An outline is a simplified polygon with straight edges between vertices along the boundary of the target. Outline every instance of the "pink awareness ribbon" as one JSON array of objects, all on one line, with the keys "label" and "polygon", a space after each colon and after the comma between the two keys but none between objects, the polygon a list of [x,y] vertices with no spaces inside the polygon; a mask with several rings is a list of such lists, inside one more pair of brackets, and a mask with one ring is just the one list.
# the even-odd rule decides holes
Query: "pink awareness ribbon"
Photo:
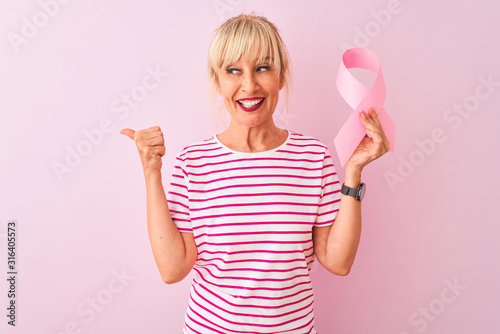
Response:
[{"label": "pink awareness ribbon", "polygon": [[[359,118],[359,112],[362,110],[367,112],[372,106],[377,113],[385,134],[390,144],[390,149],[394,154],[395,130],[395,124],[385,111],[383,107],[386,95],[386,86],[382,75],[380,63],[376,54],[371,50],[360,48],[352,48],[345,51],[339,68],[336,82],[338,90],[341,95],[350,107],[354,109],[347,121],[342,127],[334,140],[335,147],[343,167],[366,134],[366,130]],[[377,74],[375,81],[369,90],[348,71],[349,68],[360,68],[369,70]]]}]

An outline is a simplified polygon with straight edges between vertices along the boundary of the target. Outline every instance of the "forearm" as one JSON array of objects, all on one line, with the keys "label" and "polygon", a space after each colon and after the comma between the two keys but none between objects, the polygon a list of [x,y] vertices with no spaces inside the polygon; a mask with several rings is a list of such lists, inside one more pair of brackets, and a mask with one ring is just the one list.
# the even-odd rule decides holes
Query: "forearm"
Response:
[{"label": "forearm", "polygon": [[147,220],[148,232],[153,253],[157,266],[164,281],[174,279],[185,274],[186,254],[183,238],[171,217],[161,179],[161,172],[145,173],[147,200]]},{"label": "forearm", "polygon": [[[326,260],[332,268],[337,268],[337,271],[347,274],[353,264],[359,243],[361,234],[361,202],[353,197],[342,194],[341,199],[340,207],[334,223],[329,231],[326,248]],[[346,166],[345,185],[356,189],[361,183],[361,170],[352,168]]]}]

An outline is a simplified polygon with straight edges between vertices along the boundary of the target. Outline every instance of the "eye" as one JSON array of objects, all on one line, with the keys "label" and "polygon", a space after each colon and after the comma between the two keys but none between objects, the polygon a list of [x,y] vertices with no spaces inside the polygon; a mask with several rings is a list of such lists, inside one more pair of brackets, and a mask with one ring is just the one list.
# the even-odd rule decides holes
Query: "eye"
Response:
[{"label": "eye", "polygon": [[272,68],[269,66],[259,66],[257,69],[258,72],[262,72],[270,70]]},{"label": "eye", "polygon": [[233,71],[238,71],[238,69],[234,68],[227,68],[226,71],[230,74],[237,74]]}]

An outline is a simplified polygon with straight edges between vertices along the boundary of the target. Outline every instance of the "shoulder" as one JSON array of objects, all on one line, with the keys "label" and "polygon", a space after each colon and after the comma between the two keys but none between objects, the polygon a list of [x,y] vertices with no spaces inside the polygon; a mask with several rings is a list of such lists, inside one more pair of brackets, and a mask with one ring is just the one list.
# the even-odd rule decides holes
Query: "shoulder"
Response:
[{"label": "shoulder", "polygon": [[328,148],[326,144],[322,141],[316,137],[306,134],[300,133],[289,129],[291,136],[290,134],[290,139],[289,144],[293,146],[306,148],[310,149],[314,149],[316,151],[327,152]]},{"label": "shoulder", "polygon": [[208,150],[213,150],[217,145],[215,138],[215,135],[213,135],[204,139],[200,139],[182,147],[177,153],[176,158],[178,160],[184,161],[194,157],[198,157]]}]

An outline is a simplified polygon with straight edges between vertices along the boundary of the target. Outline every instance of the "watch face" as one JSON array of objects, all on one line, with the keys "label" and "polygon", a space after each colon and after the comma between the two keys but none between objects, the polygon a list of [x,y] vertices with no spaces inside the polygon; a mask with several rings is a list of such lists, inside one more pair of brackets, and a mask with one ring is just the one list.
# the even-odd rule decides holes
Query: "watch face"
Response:
[{"label": "watch face", "polygon": [[359,200],[363,200],[364,196],[365,196],[366,188],[364,183],[361,183],[359,187],[358,194],[358,196]]}]

